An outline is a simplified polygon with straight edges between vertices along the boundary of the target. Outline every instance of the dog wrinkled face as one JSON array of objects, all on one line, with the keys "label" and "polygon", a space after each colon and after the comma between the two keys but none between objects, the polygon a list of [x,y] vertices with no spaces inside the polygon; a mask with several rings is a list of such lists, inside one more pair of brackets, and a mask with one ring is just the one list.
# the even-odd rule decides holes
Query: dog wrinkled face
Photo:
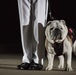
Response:
[{"label": "dog wrinkled face", "polygon": [[55,20],[50,22],[47,24],[51,26],[50,27],[49,31],[51,39],[55,41],[58,40],[62,40],[64,35],[67,35],[65,34],[66,28],[65,30],[66,25],[64,20],[59,20],[61,21],[57,20]]}]

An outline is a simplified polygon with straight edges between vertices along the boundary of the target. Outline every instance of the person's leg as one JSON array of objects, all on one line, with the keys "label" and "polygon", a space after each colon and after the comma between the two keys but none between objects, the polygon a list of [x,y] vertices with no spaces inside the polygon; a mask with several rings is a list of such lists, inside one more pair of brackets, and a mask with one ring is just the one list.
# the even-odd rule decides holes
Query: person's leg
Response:
[{"label": "person's leg", "polygon": [[[31,40],[32,44],[31,42],[32,46],[31,44],[32,47],[30,48],[32,49],[31,56],[32,62],[29,68],[31,70],[38,70],[42,69],[42,65],[40,64],[39,63],[38,50],[37,46],[38,48],[38,42],[35,40],[38,38],[38,26],[37,28],[38,24],[37,19],[38,17],[37,16],[38,14],[34,12],[39,9],[37,8],[38,0],[31,0],[31,10],[30,21],[29,28],[27,32],[28,32],[32,33],[29,35],[31,35],[30,38],[31,36],[33,37],[28,40],[32,39]],[[36,34],[34,38],[34,28],[37,34]],[[34,27],[36,24],[36,28]],[[28,44],[30,44],[29,42]],[[29,30],[30,30],[30,31],[29,32]],[[28,36],[28,38],[29,38],[29,37]],[[36,36],[36,39],[35,38]],[[25,42],[26,42],[26,41],[25,40]]]},{"label": "person's leg", "polygon": [[30,26],[32,25],[28,25],[31,23],[29,23],[30,17],[30,0],[29,1],[27,0],[18,0],[18,5],[19,13],[20,21],[21,35],[22,46],[23,50],[23,55],[24,53],[22,60],[22,64],[17,66],[19,67],[17,68],[22,69],[28,69],[30,65],[30,62],[32,58],[32,28]]},{"label": "person's leg", "polygon": [[39,23],[38,26],[38,33],[37,33],[39,37],[39,43],[37,43],[37,42],[34,37],[33,48],[33,59],[34,63],[32,64],[31,64],[30,68],[33,70],[39,70],[43,69],[43,65],[44,61],[42,60],[44,60],[45,50],[44,43],[45,45],[45,41],[44,37],[45,39],[44,32],[44,26],[43,28],[42,24]]},{"label": "person's leg", "polygon": [[45,52],[45,27],[43,27],[43,26],[40,22],[38,25],[39,33],[38,31],[39,36],[39,40],[38,49],[38,53],[40,60],[39,58],[39,63],[43,65],[44,64]]},{"label": "person's leg", "polygon": [[[45,32],[44,32],[44,28],[43,25],[41,23],[38,23],[39,15],[40,15],[43,17],[40,13],[37,12],[40,10],[40,7],[39,6],[40,4],[39,3],[42,2],[41,0],[32,0],[33,1],[33,8],[32,8],[32,11],[33,11],[33,20],[34,20],[34,24],[33,24],[34,26],[33,26],[33,33],[34,33],[34,36],[33,36],[33,61],[34,61],[34,64],[33,63],[31,67],[32,67],[32,69],[42,69],[43,67],[42,65],[43,65],[43,59],[45,54],[45,47],[44,46],[45,39],[44,38],[46,37],[44,35]],[[46,10],[46,7],[45,4],[46,4],[46,0],[45,1],[42,8],[44,8]],[[43,0],[44,1],[44,0]],[[44,12],[44,11],[43,11]],[[45,14],[46,15],[46,14]]]},{"label": "person's leg", "polygon": [[[43,59],[42,58],[44,57],[45,51],[44,45],[45,39],[45,33],[44,28],[46,23],[47,17],[48,4],[48,0],[36,0],[35,7],[35,15],[34,28],[34,37],[37,43],[36,45],[37,47],[36,46],[37,50],[36,48],[34,52],[36,53],[37,52],[39,53],[35,55],[39,57],[38,60],[38,62],[36,60],[35,62],[36,58],[35,59],[34,62],[42,64],[43,66]],[[42,53],[44,54],[41,54]]]}]

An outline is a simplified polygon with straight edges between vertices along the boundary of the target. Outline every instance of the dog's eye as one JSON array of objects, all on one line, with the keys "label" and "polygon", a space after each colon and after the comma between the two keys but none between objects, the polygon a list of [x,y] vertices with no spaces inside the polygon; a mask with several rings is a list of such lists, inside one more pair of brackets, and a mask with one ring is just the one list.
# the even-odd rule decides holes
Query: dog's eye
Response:
[{"label": "dog's eye", "polygon": [[55,28],[50,28],[50,30],[53,30]]}]

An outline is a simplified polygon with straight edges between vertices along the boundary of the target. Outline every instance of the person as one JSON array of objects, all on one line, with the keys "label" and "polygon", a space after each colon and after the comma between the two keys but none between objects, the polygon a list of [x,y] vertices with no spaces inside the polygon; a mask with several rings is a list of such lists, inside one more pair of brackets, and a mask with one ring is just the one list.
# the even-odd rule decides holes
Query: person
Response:
[{"label": "person", "polygon": [[44,28],[46,25],[47,20],[48,8],[48,0],[18,0],[18,5],[19,13],[20,23],[21,37],[22,45],[23,53],[22,62],[19,66],[18,64],[18,69],[33,70],[41,70],[43,67],[43,60],[45,52],[44,43],[45,38],[44,40],[45,35],[44,32]]}]

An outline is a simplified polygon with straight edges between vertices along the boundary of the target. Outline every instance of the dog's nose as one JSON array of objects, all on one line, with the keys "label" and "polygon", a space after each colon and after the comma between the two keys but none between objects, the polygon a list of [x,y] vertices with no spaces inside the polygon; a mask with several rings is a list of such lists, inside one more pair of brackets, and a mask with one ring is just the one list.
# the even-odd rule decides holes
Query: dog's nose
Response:
[{"label": "dog's nose", "polygon": [[61,32],[59,28],[56,28],[55,31],[57,34],[60,34]]}]

